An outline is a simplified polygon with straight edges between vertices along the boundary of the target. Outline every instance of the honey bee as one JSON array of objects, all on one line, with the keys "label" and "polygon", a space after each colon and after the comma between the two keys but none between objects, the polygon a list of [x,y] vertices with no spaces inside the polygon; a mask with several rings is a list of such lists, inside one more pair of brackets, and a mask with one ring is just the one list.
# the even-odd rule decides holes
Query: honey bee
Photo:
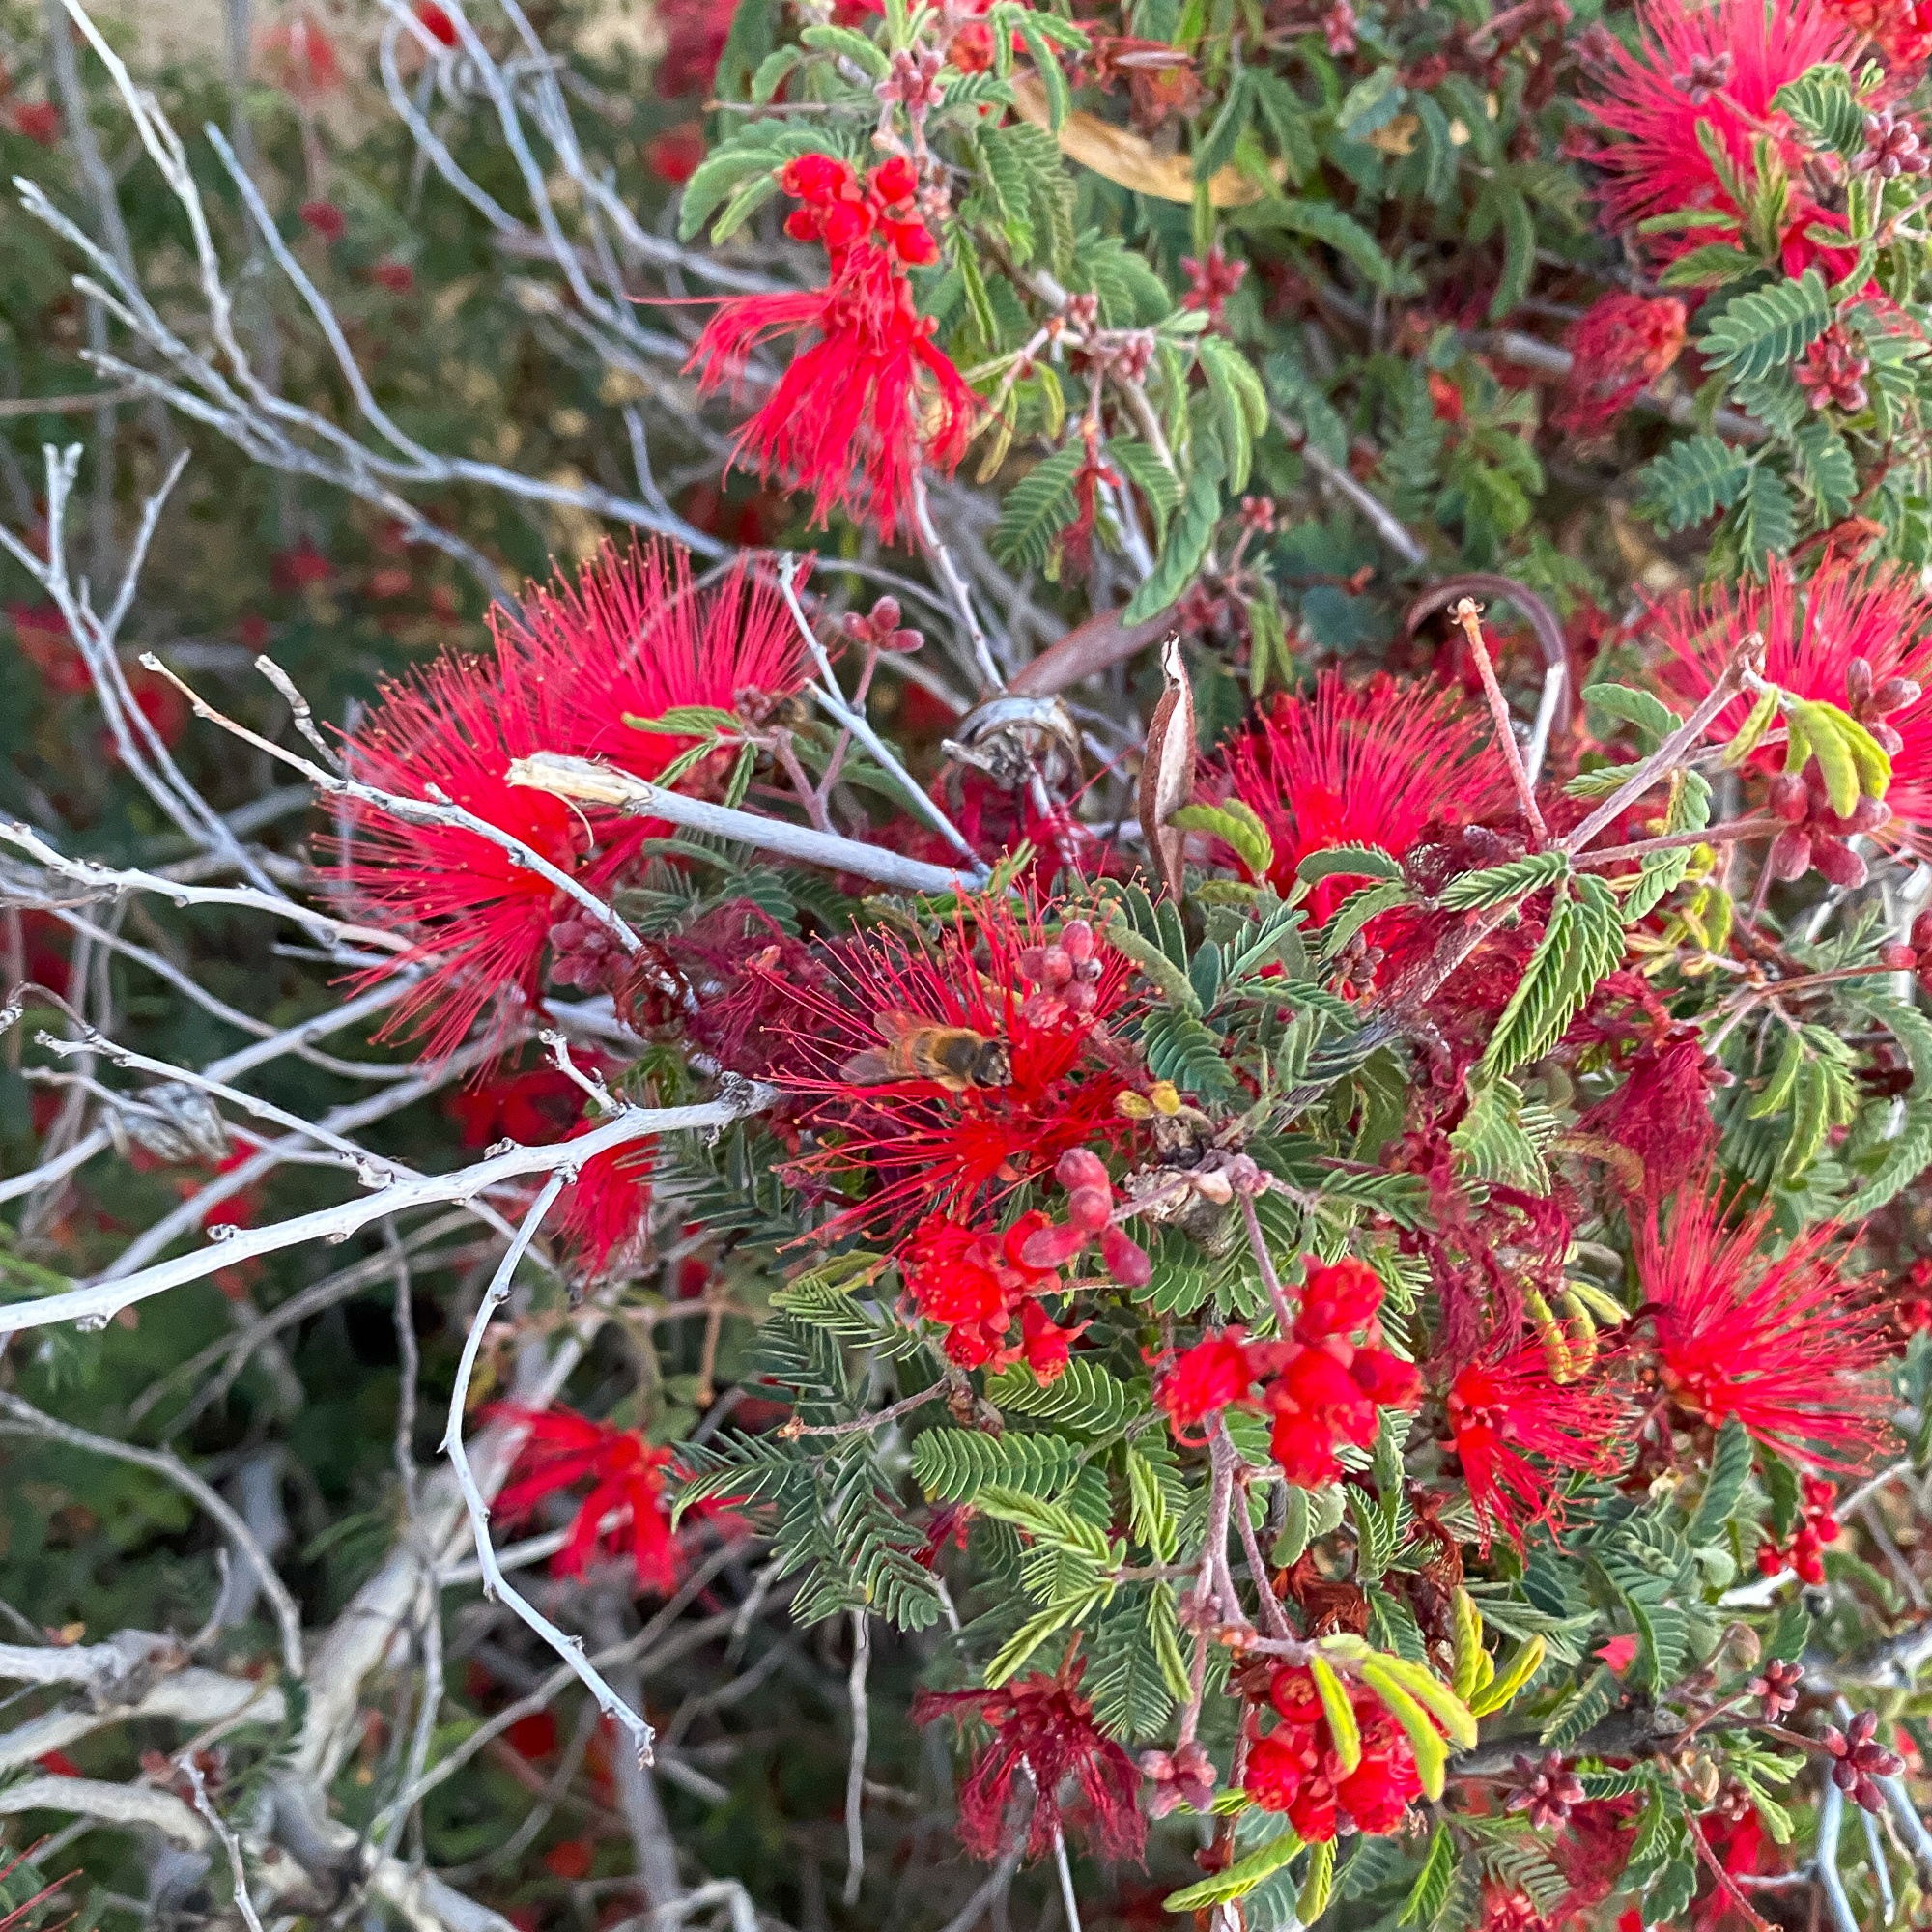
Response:
[{"label": "honey bee", "polygon": [[920,1079],[931,1080],[952,1094],[1008,1086],[1013,1075],[1007,1042],[962,1026],[942,1025],[903,1011],[890,1010],[876,1014],[873,1021],[885,1043],[882,1049],[861,1051],[846,1061],[840,1070],[841,1079],[856,1086],[882,1085]]}]

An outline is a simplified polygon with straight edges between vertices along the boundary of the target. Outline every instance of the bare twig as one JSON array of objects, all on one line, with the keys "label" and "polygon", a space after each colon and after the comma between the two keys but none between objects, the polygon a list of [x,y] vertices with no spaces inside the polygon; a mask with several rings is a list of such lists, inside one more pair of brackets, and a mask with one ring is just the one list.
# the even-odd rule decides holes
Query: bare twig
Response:
[{"label": "bare twig", "polygon": [[[594,1696],[604,1714],[630,1732],[639,1763],[649,1763],[653,1728],[622,1699],[585,1656],[582,1638],[565,1634],[511,1585],[497,1563],[489,1532],[489,1506],[468,1456],[463,1437],[465,1408],[482,1341],[499,1306],[509,1296],[516,1267],[570,1175],[560,1168],[550,1176],[505,1254],[470,1325],[452,1392],[443,1447],[455,1468],[470,1520],[487,1595],[504,1603],[564,1661]],[[575,1151],[588,1147],[588,1138],[571,1144]]]}]

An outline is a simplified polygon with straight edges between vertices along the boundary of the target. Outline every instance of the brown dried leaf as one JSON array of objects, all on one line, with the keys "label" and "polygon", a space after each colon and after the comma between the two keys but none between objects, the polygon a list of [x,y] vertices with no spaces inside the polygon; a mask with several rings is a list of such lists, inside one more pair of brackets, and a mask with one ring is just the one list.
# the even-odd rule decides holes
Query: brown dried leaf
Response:
[{"label": "brown dried leaf", "polygon": [[1180,898],[1183,887],[1182,853],[1186,835],[1170,820],[1192,800],[1196,760],[1196,726],[1191,688],[1182,660],[1179,634],[1171,634],[1161,645],[1160,664],[1165,685],[1151,721],[1139,780],[1138,812],[1151,865],[1172,897]]}]

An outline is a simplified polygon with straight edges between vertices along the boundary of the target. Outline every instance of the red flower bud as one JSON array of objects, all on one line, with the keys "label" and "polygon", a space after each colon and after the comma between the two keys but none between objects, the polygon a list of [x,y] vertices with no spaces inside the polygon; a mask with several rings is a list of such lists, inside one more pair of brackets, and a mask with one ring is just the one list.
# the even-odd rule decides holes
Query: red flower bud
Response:
[{"label": "red flower bud", "polygon": [[1882,948],[1879,956],[1881,963],[1889,969],[1895,971],[1912,971],[1918,964],[1918,953],[1912,946],[1893,942]]},{"label": "red flower bud", "polygon": [[1855,889],[1866,883],[1868,869],[1863,859],[1850,847],[1835,839],[1819,838],[1811,841],[1811,861],[1823,877],[1833,885],[1847,889]]},{"label": "red flower bud", "polygon": [[1792,881],[1803,877],[1812,862],[1812,841],[1808,836],[1796,830],[1790,830],[1778,835],[1771,846],[1768,861],[1774,879]]},{"label": "red flower bud", "polygon": [[1773,777],[1769,788],[1769,802],[1774,812],[1791,824],[1802,823],[1809,813],[1809,794],[1803,779],[1799,774],[1784,772]]},{"label": "red flower bud", "polygon": [[917,191],[917,174],[911,161],[903,156],[892,156],[872,171],[869,184],[872,191],[885,206],[892,207],[911,199]]},{"label": "red flower bud", "polygon": [[1094,951],[1094,933],[1090,922],[1076,919],[1067,921],[1062,928],[1060,943],[1076,966],[1086,964],[1093,958]]},{"label": "red flower bud", "polygon": [[1112,1209],[1111,1193],[1097,1188],[1082,1187],[1074,1190],[1068,1195],[1067,1208],[1069,1223],[1090,1236],[1097,1234],[1108,1225]]},{"label": "red flower bud", "polygon": [[1906,707],[1916,702],[1921,695],[1921,687],[1914,679],[1893,675],[1881,682],[1872,695],[1869,709],[1881,716]]}]

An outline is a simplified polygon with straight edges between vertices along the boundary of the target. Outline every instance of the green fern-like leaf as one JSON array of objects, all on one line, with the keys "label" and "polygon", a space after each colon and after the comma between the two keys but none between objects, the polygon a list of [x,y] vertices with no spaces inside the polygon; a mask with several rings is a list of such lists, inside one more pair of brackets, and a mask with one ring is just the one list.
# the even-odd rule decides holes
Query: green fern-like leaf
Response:
[{"label": "green fern-like leaf", "polygon": [[1221,492],[1219,475],[1210,468],[1197,469],[1188,481],[1186,491],[1153,572],[1137,590],[1122,614],[1123,623],[1137,623],[1167,609],[1182,595],[1193,581],[1208,550],[1220,513]]},{"label": "green fern-like leaf", "polygon": [[1732,298],[1710,322],[1697,345],[1707,364],[1740,378],[1761,378],[1795,361],[1829,327],[1833,312],[1826,285],[1815,266],[1796,281],[1781,281]]},{"label": "green fern-like leaf", "polygon": [[1615,895],[1602,879],[1583,875],[1555,896],[1545,934],[1495,1027],[1478,1070],[1480,1077],[1491,1078],[1541,1057],[1554,1043],[1599,981],[1620,962],[1623,951],[1622,916]]},{"label": "green fern-like leaf", "polygon": [[987,1378],[987,1398],[1003,1409],[1038,1418],[1090,1436],[1104,1437],[1118,1435],[1146,1395],[1143,1387],[1138,1398],[1134,1389],[1090,1359],[1076,1356],[1065,1371],[1049,1384],[1037,1381],[1030,1371],[1021,1365]]},{"label": "green fern-like leaf", "polygon": [[1183,1093],[1209,1099],[1229,1099],[1236,1091],[1236,1081],[1225,1058],[1222,1037],[1193,1013],[1169,1006],[1151,1015],[1143,1030],[1142,1046],[1150,1070],[1156,1079],[1168,1080]]},{"label": "green fern-like leaf", "polygon": [[1052,1434],[1022,1435],[1012,1432],[999,1437],[976,1431],[943,1428],[923,1433],[913,1444],[912,1467],[915,1480],[932,1501],[971,1502],[989,1485],[1035,1496],[1047,1497],[1057,1494],[1072,1477],[1083,1454],[1079,1443]]},{"label": "green fern-like leaf", "polygon": [[1038,570],[1046,563],[1054,536],[1076,515],[1073,480],[1084,460],[1084,447],[1076,441],[1043,458],[1007,495],[989,546],[997,558],[1017,568]]},{"label": "green fern-like leaf", "polygon": [[1750,473],[1751,464],[1746,456],[1714,435],[1695,435],[1671,446],[1637,471],[1638,501],[1651,520],[1672,533],[1698,524],[1734,502]]}]

